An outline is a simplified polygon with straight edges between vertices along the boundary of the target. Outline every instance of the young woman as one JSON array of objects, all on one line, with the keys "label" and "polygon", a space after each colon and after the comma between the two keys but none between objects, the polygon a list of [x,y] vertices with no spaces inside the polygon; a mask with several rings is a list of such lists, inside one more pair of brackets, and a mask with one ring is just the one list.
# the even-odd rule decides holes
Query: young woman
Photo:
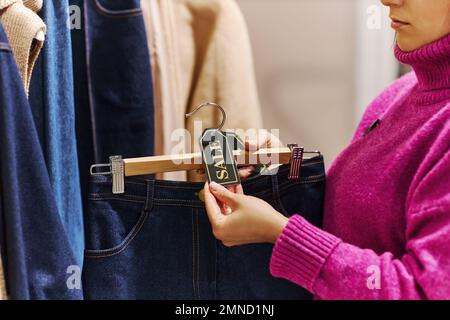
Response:
[{"label": "young woman", "polygon": [[[390,7],[392,26],[397,32],[395,55],[400,62],[411,65],[414,71],[395,82],[370,104],[351,143],[339,156],[328,170],[324,210],[324,230],[314,227],[298,215],[287,218],[263,201],[243,194],[240,187],[233,192],[215,184],[205,187],[206,208],[216,237],[228,246],[266,242],[275,243],[270,265],[271,275],[287,279],[307,289],[320,299],[450,299],[450,0],[382,0],[383,4]],[[269,136],[255,146],[248,142],[249,148],[280,142]],[[364,133],[378,118],[379,124],[369,134]]]}]

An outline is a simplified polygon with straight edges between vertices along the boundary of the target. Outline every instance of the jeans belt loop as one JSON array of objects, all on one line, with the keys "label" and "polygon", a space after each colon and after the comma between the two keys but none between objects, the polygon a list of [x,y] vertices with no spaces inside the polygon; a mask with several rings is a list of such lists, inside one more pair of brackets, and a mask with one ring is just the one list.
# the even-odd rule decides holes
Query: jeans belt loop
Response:
[{"label": "jeans belt loop", "polygon": [[153,208],[154,198],[155,180],[151,179],[153,180],[147,180],[147,184],[146,182],[147,187],[147,191],[145,207],[145,211],[151,211]]}]

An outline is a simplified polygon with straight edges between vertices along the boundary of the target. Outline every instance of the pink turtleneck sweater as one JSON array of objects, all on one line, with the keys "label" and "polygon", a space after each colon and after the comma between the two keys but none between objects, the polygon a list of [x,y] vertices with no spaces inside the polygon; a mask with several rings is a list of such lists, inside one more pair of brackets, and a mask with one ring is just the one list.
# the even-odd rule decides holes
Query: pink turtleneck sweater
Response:
[{"label": "pink turtleneck sweater", "polygon": [[[450,34],[441,40],[409,53],[403,52],[397,47],[394,52],[399,61],[412,66],[413,72],[396,81],[370,104],[350,144],[339,156],[328,170],[324,210],[324,230],[314,227],[298,215],[292,217],[277,242],[272,255],[270,267],[273,276],[287,279],[309,290],[319,299],[450,299]],[[364,137],[364,132],[377,119],[381,119],[378,125]]]}]

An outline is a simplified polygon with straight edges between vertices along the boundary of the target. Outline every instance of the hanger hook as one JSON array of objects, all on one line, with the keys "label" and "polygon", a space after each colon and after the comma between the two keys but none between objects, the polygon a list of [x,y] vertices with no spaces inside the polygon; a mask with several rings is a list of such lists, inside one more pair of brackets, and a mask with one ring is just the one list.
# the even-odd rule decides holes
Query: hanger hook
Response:
[{"label": "hanger hook", "polygon": [[222,115],[222,121],[220,125],[217,129],[217,130],[221,130],[224,126],[226,122],[227,118],[227,115],[224,109],[219,105],[215,103],[209,102],[207,102],[202,104],[196,108],[191,112],[187,114],[186,113],[186,118],[188,118],[195,114],[198,111],[203,108],[207,106],[212,106],[217,108],[221,111]]}]

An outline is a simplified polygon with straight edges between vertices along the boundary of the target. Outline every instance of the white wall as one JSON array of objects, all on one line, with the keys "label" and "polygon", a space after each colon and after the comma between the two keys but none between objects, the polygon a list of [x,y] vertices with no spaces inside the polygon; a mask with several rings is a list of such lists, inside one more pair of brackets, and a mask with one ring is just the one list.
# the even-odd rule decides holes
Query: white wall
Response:
[{"label": "white wall", "polygon": [[364,9],[369,3],[364,0],[237,0],[247,20],[254,52],[257,78],[264,114],[265,128],[281,129],[282,140],[286,143],[298,143],[308,148],[322,150],[329,164],[349,142],[363,109],[371,98],[388,82],[391,72],[384,72],[383,61],[392,49],[392,42],[386,46],[386,36],[380,30],[369,33],[366,27],[367,14]]},{"label": "white wall", "polygon": [[[356,33],[355,90],[355,103],[356,107],[355,120],[358,121],[361,117],[366,107],[379,93],[383,88],[395,79],[397,74],[398,64],[393,54],[395,32],[390,28],[389,9],[381,5],[379,0],[357,0],[356,3],[355,19],[357,28],[355,29]],[[381,20],[378,27],[374,23],[378,16]]]}]

